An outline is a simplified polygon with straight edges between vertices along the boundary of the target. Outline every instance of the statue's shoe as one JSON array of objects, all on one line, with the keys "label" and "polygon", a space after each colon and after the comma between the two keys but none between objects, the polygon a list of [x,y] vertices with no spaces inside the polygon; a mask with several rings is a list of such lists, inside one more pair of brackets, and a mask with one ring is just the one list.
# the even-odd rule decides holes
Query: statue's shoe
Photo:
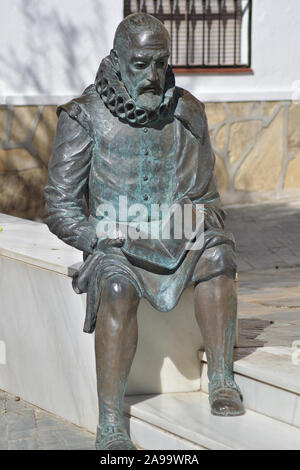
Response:
[{"label": "statue's shoe", "polygon": [[229,380],[225,380],[223,384],[218,380],[214,383],[210,384],[209,389],[209,398],[211,409],[211,414],[218,416],[239,416],[245,414],[245,409],[243,403],[243,398],[241,392],[239,388],[233,379]]},{"label": "statue's shoe", "polygon": [[110,424],[106,424],[102,426],[97,426],[97,434],[95,446],[96,450],[137,450],[137,449],[132,442],[129,437],[125,429],[120,425]]}]

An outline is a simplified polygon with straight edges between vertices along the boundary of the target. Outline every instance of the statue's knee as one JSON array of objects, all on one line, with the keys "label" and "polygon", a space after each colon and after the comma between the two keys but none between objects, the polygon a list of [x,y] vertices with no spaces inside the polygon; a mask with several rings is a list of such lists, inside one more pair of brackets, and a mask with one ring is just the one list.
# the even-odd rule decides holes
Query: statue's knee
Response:
[{"label": "statue's knee", "polygon": [[103,326],[103,321],[106,325],[107,331],[110,331],[110,334],[118,335],[122,333],[126,324],[136,317],[139,298],[134,285],[123,276],[116,275],[106,280],[101,293],[101,308],[100,317],[101,319],[100,330]]},{"label": "statue's knee", "polygon": [[126,308],[128,307],[128,305],[136,303],[138,301],[138,297],[136,289],[132,283],[122,275],[115,275],[110,278],[105,282],[104,291],[104,297],[111,303],[117,303]]},{"label": "statue's knee", "polygon": [[230,277],[234,278],[236,273],[236,255],[234,249],[230,245],[224,244],[209,249],[203,254],[205,263],[209,268],[211,272],[227,274]]}]

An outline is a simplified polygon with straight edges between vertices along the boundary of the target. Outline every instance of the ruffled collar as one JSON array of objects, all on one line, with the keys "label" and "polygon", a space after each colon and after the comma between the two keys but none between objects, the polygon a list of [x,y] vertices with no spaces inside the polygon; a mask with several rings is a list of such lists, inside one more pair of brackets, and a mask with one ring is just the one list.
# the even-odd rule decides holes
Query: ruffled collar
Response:
[{"label": "ruffled collar", "polygon": [[95,83],[96,89],[107,108],[116,116],[122,120],[124,120],[133,125],[147,126],[149,123],[159,121],[165,119],[168,115],[174,103],[175,80],[174,75],[170,66],[168,66],[166,77],[166,82],[164,96],[162,102],[156,111],[150,112],[137,106],[135,102],[128,93],[127,90],[114,67],[110,56],[106,56],[101,63],[97,73]]}]

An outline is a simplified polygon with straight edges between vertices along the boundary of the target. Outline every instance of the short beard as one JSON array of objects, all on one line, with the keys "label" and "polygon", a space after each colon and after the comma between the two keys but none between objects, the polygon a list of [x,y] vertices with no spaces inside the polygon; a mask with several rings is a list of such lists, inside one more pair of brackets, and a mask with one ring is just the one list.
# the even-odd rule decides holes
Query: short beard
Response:
[{"label": "short beard", "polygon": [[136,99],[135,102],[137,106],[149,112],[151,112],[156,111],[162,102],[163,98],[163,94],[156,94],[148,92],[140,94]]}]

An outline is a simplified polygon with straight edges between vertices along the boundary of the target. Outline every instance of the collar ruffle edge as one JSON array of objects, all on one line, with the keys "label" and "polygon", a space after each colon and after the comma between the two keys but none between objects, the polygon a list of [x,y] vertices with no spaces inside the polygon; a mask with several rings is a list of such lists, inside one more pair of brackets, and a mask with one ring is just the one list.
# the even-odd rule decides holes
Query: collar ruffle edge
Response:
[{"label": "collar ruffle edge", "polygon": [[174,102],[175,82],[175,78],[170,66],[167,67],[166,80],[164,95],[162,102],[156,111],[149,112],[137,106],[128,93],[126,88],[120,79],[113,65],[110,55],[102,60],[96,76],[95,85],[96,89],[104,103],[111,113],[133,125],[145,126],[152,122],[158,121],[167,117]]}]

